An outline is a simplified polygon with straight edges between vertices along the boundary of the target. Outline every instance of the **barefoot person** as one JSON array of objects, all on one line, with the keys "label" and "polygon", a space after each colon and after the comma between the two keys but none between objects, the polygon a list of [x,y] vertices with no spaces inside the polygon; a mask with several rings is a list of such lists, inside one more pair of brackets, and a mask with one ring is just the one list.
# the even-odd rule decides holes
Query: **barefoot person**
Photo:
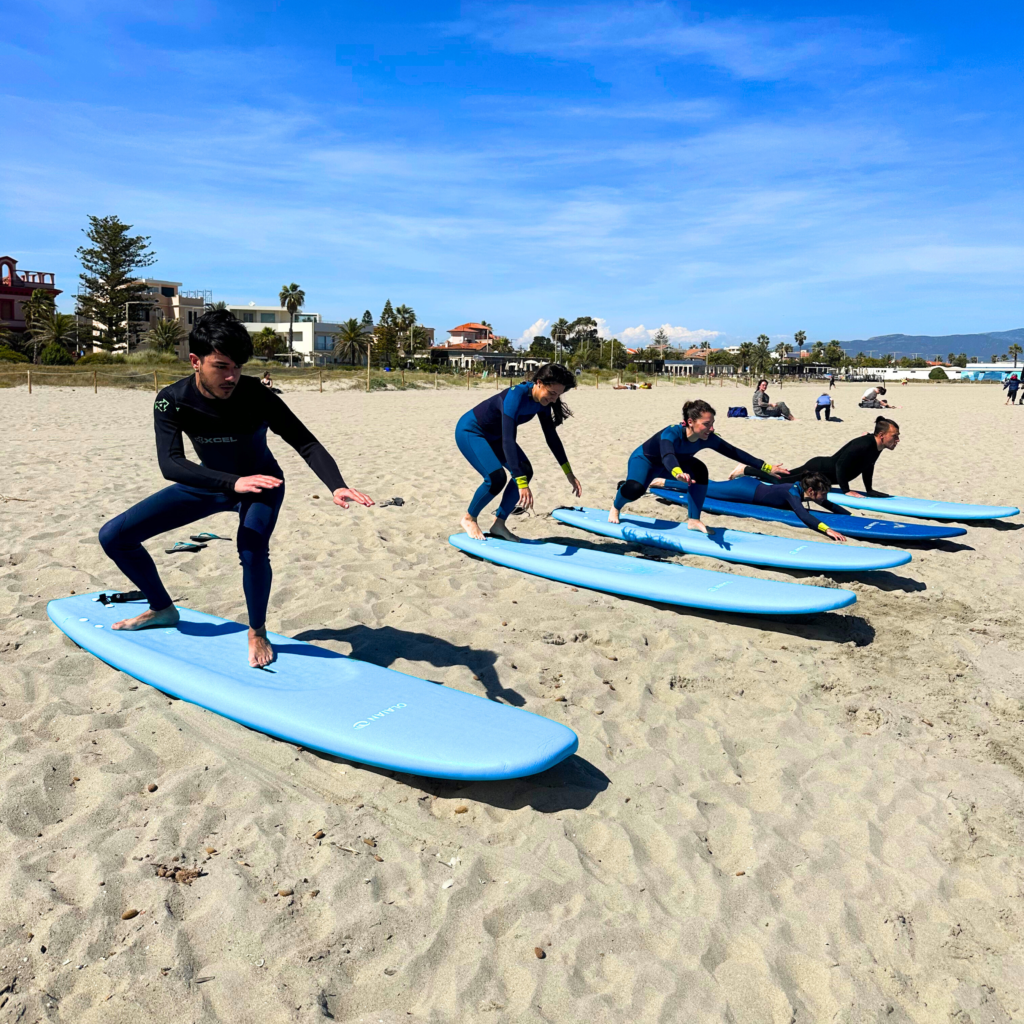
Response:
[{"label": "barefoot person", "polygon": [[808,528],[822,533],[837,542],[845,543],[847,538],[840,532],[829,528],[819,520],[805,507],[804,502],[814,502],[833,514],[850,515],[849,511],[828,501],[827,496],[831,486],[830,481],[820,472],[805,473],[796,483],[763,483],[746,476],[715,484],[715,497],[724,500],[755,504],[792,510]]},{"label": "barefoot person", "polygon": [[[272,578],[268,547],[285,492],[282,472],[266,444],[268,427],[293,447],[333,494],[334,503],[344,509],[350,500],[365,507],[374,504],[367,495],[347,487],[333,458],[281,400],[255,378],[241,375],[241,367],[252,356],[252,340],[243,325],[227,310],[206,312],[189,334],[190,360],[195,373],[160,391],[154,410],[158,462],[163,476],[174,482],[103,525],[98,538],[105,552],[145,596],[151,608],[141,615],[115,623],[113,628],[129,630],[176,625],[179,616],[151,558],[141,544],[152,537],[222,511],[236,511],[239,515],[237,542],[249,620],[249,662],[255,667],[264,667],[275,658],[264,628]],[[182,437],[187,434],[200,462],[186,458]]]},{"label": "barefoot person", "polygon": [[[861,435],[850,441],[832,456],[811,458],[801,466],[779,477],[777,482],[790,483],[798,481],[807,473],[820,472],[828,481],[850,496],[888,497],[888,494],[873,489],[873,473],[875,464],[883,450],[894,450],[900,441],[900,428],[896,422],[882,416],[877,416],[873,433]],[[747,465],[737,465],[730,476],[730,480],[743,476],[753,476],[768,482],[773,482],[762,472]],[[858,476],[863,479],[864,492],[852,490],[851,480]]]},{"label": "barefoot person", "polygon": [[785,402],[771,403],[767,391],[768,383],[767,379],[760,379],[753,395],[752,404],[755,418],[783,418],[790,421],[795,419]]},{"label": "barefoot person", "polygon": [[626,480],[620,483],[609,517],[609,522],[618,523],[620,510],[628,503],[638,499],[652,486],[664,486],[666,476],[688,485],[688,528],[708,533],[700,518],[704,500],[707,492],[708,474],[706,465],[694,456],[698,451],[709,449],[767,473],[776,475],[787,472],[784,467],[771,465],[729,444],[714,432],[715,410],[704,400],[693,400],[683,406],[681,423],[671,425],[650,438],[634,451],[629,458]]},{"label": "barefoot person", "polygon": [[[564,393],[576,386],[576,377],[563,365],[550,363],[538,368],[531,379],[498,393],[465,413],[456,426],[455,437],[459,450],[483,479],[459,523],[466,533],[478,540],[485,538],[476,520],[486,506],[505,490],[489,535],[509,541],[519,541],[506,525],[507,518],[518,505],[524,508],[533,507],[533,496],[529,484],[533,474],[532,465],[517,441],[517,428],[537,416],[547,445],[565,474],[576,498],[582,495],[581,485],[572,471],[557,430],[571,412],[562,400]],[[506,467],[512,477],[506,487]]]}]

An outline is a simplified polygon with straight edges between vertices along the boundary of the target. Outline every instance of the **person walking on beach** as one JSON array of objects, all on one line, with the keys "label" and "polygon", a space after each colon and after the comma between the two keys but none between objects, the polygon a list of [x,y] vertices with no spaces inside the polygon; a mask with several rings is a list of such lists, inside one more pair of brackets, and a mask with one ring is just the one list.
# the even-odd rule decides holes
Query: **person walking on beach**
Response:
[{"label": "person walking on beach", "polygon": [[[766,482],[794,483],[806,474],[814,472],[820,473],[833,484],[849,496],[889,497],[890,495],[873,489],[873,478],[874,466],[883,450],[894,450],[900,441],[900,428],[896,422],[882,416],[877,416],[873,433],[861,435],[850,441],[832,456],[811,458],[801,466],[778,477],[777,481],[771,479],[761,470],[739,463],[728,478],[734,480],[742,476],[753,476]],[[860,475],[864,485],[864,492],[854,491],[850,481]]]},{"label": "person walking on beach", "polygon": [[831,413],[836,405],[827,392],[819,396],[815,405],[815,414],[816,418],[819,422],[823,411],[826,421],[831,420]]},{"label": "person walking on beach", "polygon": [[835,387],[836,379],[834,374],[830,374],[829,379],[829,390],[831,390]]},{"label": "person walking on beach", "polygon": [[767,393],[768,382],[765,378],[759,381],[753,397],[753,409],[755,418],[767,418],[780,417],[791,421],[795,419],[785,402],[772,404]]},{"label": "person walking on beach", "polygon": [[668,477],[687,485],[688,513],[687,528],[707,534],[707,529],[700,520],[709,478],[706,464],[694,456],[698,451],[709,449],[772,476],[780,476],[788,471],[781,465],[774,466],[731,445],[714,432],[715,411],[705,400],[692,400],[683,405],[681,423],[670,425],[654,435],[633,451],[629,458],[626,480],[620,482],[609,517],[609,523],[618,523],[620,510],[628,503],[639,499],[651,486],[663,487]]},{"label": "person walking on beach", "polygon": [[[1020,386],[1020,381],[1015,373],[1008,380],[1004,382],[1003,387],[1008,392],[1005,404],[1016,405],[1018,391]],[[1021,403],[1024,404],[1024,399]]]},{"label": "person walking on beach", "polygon": [[[474,539],[483,540],[484,535],[478,524],[478,517],[490,502],[505,490],[489,535],[504,540],[518,542],[518,538],[508,529],[506,520],[516,507],[532,508],[534,500],[530,485],[534,469],[517,441],[517,427],[538,416],[546,443],[563,471],[575,496],[581,497],[583,488],[571,469],[557,429],[572,413],[561,397],[577,385],[574,374],[561,364],[547,363],[538,368],[531,379],[494,395],[465,413],[456,424],[455,437],[460,452],[483,478],[460,521],[462,529]],[[506,476],[505,469],[511,474],[511,480]]]},{"label": "person walking on beach", "polygon": [[[154,404],[157,457],[163,477],[174,482],[103,525],[98,536],[104,551],[143,594],[151,607],[140,615],[114,623],[115,631],[174,626],[180,618],[151,558],[141,544],[148,539],[219,512],[232,511],[239,513],[237,543],[249,621],[249,665],[262,668],[274,660],[273,648],[266,637],[266,616],[272,579],[268,548],[285,493],[283,474],[266,442],[268,428],[293,447],[330,491],[335,505],[347,510],[349,501],[366,507],[375,504],[369,496],[347,486],[334,459],[278,396],[263,386],[258,378],[241,374],[241,367],[252,357],[251,335],[228,310],[213,310],[201,317],[189,334],[190,360],[194,373],[161,390]],[[182,437],[187,434],[199,459],[198,464],[186,457]]]}]

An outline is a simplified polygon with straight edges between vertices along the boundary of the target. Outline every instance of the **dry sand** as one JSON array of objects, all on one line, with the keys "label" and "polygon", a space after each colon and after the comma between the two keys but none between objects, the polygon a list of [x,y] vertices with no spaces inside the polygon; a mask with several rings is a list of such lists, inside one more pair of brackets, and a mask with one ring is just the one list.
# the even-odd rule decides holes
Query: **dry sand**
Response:
[{"label": "dry sand", "polygon": [[[5,457],[0,514],[0,713],[3,717],[0,822],[0,1020],[95,1022],[475,1021],[700,1022],[1002,1022],[1024,1019],[1022,813],[1024,770],[1020,523],[972,526],[962,542],[917,549],[909,566],[841,581],[859,594],[856,606],[805,624],[705,615],[578,590],[467,559],[445,542],[477,481],[454,447],[455,419],[487,391],[293,394],[289,403],[338,457],[350,483],[380,498],[402,495],[406,506],[344,512],[328,505],[322,487],[279,439],[274,445],[290,488],[273,546],[272,629],[564,721],[580,735],[579,756],[541,776],[508,783],[457,785],[339,763],[266,737],[132,681],[77,648],[48,623],[44,606],[54,596],[125,584],[95,541],[101,522],[159,487],[147,393],[23,388],[0,391]],[[896,453],[883,453],[876,479],[881,489],[954,499],[1019,503],[1024,410],[1007,407],[993,386],[893,388],[904,440]],[[704,389],[678,386],[640,393],[586,390],[571,397],[577,415],[562,432],[589,504],[607,505],[631,449]],[[816,423],[810,410],[818,387],[788,386],[779,394],[802,416],[798,423],[719,421],[726,438],[758,455],[790,464],[837,448],[872,422],[851,384],[836,393],[844,423]],[[231,544],[173,558],[150,543],[179,602],[244,621],[239,569]],[[536,466],[539,510],[570,499],[534,423],[521,433]],[[524,536],[587,538],[539,514],[513,524]],[[190,885],[156,876],[155,864],[200,866],[204,874]],[[687,563],[780,579],[824,579],[686,559]],[[750,398],[732,387],[705,392],[721,412]],[[234,520],[224,515],[196,527],[234,535]],[[681,518],[647,496],[633,510]],[[713,477],[731,468],[710,454]]]}]

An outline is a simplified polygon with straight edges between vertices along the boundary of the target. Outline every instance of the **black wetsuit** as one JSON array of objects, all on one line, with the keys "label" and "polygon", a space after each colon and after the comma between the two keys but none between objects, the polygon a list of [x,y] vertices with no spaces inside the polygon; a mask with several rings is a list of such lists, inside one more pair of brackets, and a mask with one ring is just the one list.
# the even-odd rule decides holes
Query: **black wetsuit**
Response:
[{"label": "black wetsuit", "polygon": [[780,477],[774,478],[749,466],[744,472],[767,482],[791,483],[799,480],[805,475],[812,472],[820,472],[833,484],[845,493],[853,490],[850,480],[861,475],[864,484],[863,493],[873,497],[889,497],[886,493],[874,490],[872,486],[874,466],[881,452],[873,434],[866,434],[853,439],[832,456],[811,458],[803,465]]},{"label": "black wetsuit", "polygon": [[[295,449],[331,492],[346,486],[335,460],[278,396],[262,385],[257,378],[242,376],[230,399],[208,399],[199,392],[192,375],[160,391],[155,402],[154,415],[158,461],[163,476],[175,483],[147,498],[103,525],[99,538],[104,550],[157,611],[173,603],[142,543],[157,534],[176,529],[222,510],[239,512],[237,546],[243,570],[243,585],[252,629],[264,626],[272,576],[267,548],[284,495],[285,486],[239,495],[233,489],[239,477],[261,474],[283,478],[283,474],[267,444],[266,433],[270,428]],[[187,434],[200,460],[198,464],[185,456],[183,436]]]}]

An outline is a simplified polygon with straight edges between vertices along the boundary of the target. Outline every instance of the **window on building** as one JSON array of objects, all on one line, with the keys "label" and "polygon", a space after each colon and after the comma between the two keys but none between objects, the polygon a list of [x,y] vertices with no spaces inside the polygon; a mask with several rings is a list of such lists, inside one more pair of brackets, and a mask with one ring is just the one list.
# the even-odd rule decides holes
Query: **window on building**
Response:
[{"label": "window on building", "polygon": [[174,297],[174,288],[170,287],[162,286],[160,289],[161,294],[165,297]]},{"label": "window on building", "polygon": [[260,323],[276,323],[276,315],[273,313],[260,313]]},{"label": "window on building", "polygon": [[0,320],[14,320],[13,300],[0,300]]},{"label": "window on building", "polygon": [[242,322],[247,323],[252,323],[256,322],[256,313],[249,311],[242,311],[240,318]]},{"label": "window on building", "polygon": [[315,337],[314,348],[318,351],[329,351],[333,350],[333,337],[330,335],[316,335]]}]

